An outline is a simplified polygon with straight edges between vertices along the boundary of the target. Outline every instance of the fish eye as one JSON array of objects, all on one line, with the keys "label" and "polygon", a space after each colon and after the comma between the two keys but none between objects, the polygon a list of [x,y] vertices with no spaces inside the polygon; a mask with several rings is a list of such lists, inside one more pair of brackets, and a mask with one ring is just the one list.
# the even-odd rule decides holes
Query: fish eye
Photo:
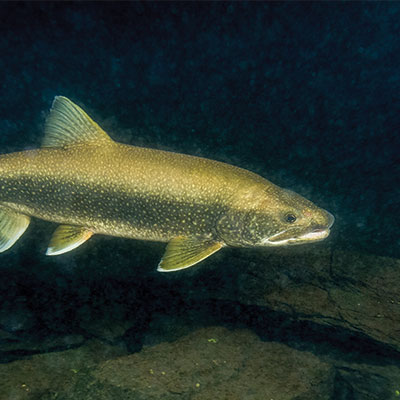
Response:
[{"label": "fish eye", "polygon": [[291,213],[289,213],[285,215],[285,221],[289,223],[294,223],[296,220],[297,219],[295,215]]}]

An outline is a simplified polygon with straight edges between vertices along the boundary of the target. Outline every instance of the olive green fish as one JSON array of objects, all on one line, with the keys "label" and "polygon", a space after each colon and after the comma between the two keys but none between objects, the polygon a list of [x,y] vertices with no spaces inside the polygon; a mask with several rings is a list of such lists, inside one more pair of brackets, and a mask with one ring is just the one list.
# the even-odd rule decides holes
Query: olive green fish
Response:
[{"label": "olive green fish", "polygon": [[32,217],[59,223],[50,241],[46,255],[57,255],[70,251],[85,242],[94,234],[99,234],[155,241],[168,242],[165,253],[158,266],[159,271],[175,271],[194,265],[225,246],[245,247],[290,245],[318,241],[327,237],[334,220],[332,215],[294,192],[280,188],[260,176],[249,171],[220,162],[187,155],[131,146],[115,142],[79,107],[64,97],[56,96],[46,123],[43,146],[39,149],[0,155],[0,252],[9,249],[26,230]]}]

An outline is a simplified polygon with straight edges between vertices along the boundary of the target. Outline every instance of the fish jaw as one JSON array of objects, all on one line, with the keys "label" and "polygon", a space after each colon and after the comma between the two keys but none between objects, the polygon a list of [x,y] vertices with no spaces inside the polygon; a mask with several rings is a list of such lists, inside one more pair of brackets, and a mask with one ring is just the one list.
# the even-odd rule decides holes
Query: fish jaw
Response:
[{"label": "fish jaw", "polygon": [[302,244],[304,243],[321,241],[328,237],[330,233],[330,228],[324,229],[315,229],[305,233],[301,235],[295,236],[289,235],[288,239],[283,237],[288,236],[288,231],[283,231],[268,238],[263,239],[261,243],[262,246],[278,246],[291,245]]}]

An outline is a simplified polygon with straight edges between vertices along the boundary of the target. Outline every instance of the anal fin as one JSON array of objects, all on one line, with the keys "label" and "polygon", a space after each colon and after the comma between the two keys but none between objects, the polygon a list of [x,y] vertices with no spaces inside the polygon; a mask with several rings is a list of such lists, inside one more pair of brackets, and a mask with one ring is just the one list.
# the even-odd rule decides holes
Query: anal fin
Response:
[{"label": "anal fin", "polygon": [[0,253],[5,251],[14,245],[16,241],[20,238],[25,231],[29,225],[30,221],[30,217],[22,214],[19,214],[10,209],[0,207]]},{"label": "anal fin", "polygon": [[67,225],[60,225],[55,231],[51,239],[47,250],[45,255],[57,255],[65,253],[70,251],[76,248],[82,244],[90,238],[94,233],[82,227]]},{"label": "anal fin", "polygon": [[160,262],[157,270],[160,272],[170,272],[187,268],[192,266],[203,260],[223,247],[224,244],[210,239],[180,237],[176,237],[169,242],[163,257]]}]

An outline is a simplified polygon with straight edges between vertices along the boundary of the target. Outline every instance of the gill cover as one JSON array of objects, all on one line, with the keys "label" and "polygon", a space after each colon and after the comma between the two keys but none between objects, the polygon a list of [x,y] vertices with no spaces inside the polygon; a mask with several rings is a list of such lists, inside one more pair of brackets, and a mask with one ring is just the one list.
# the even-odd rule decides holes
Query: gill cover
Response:
[{"label": "gill cover", "polygon": [[252,240],[251,233],[248,228],[251,217],[250,213],[231,209],[226,212],[220,219],[217,224],[217,231],[218,235],[227,245],[234,246],[251,246],[253,242]]}]

